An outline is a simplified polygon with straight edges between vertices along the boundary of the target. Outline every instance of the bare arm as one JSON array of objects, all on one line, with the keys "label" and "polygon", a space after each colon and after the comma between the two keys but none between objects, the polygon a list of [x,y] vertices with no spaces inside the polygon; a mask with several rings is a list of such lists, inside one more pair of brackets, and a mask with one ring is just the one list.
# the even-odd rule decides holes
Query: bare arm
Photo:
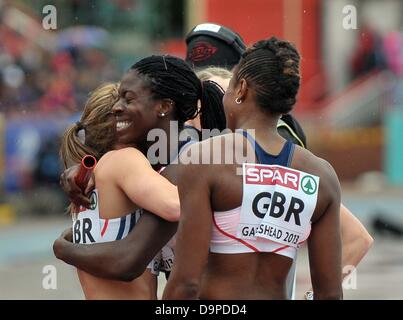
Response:
[{"label": "bare arm", "polygon": [[211,232],[212,218],[210,202],[210,193],[204,165],[185,165],[181,167],[178,183],[179,191],[181,202],[181,218],[178,229],[177,238],[177,245],[175,255],[175,261],[173,269],[163,295],[163,299],[197,299],[199,295],[200,282],[203,271],[207,263]]},{"label": "bare arm", "polygon": [[332,167],[326,163],[325,173],[320,177],[323,191],[322,197],[329,200],[323,203],[325,209],[317,220],[312,223],[312,230],[308,242],[309,257],[311,276],[314,294],[314,299],[342,299],[341,264],[341,247],[340,224],[340,186],[336,175]]},{"label": "bare arm", "polygon": [[[358,219],[342,204],[340,211],[341,236],[342,240],[342,247],[343,251],[342,258],[342,267],[351,266],[356,267],[369,250],[373,242],[373,239]],[[343,277],[349,275],[343,271]]]},{"label": "bare arm", "polygon": [[95,276],[103,278],[125,281],[130,281],[140,276],[157,253],[170,239],[174,234],[178,224],[174,222],[169,222],[149,213],[144,213],[140,218],[135,227],[124,239],[117,241],[88,245],[71,243],[65,233],[54,242],[53,249],[56,257],[61,260]]},{"label": "bare arm", "polygon": [[343,279],[348,276],[353,269],[351,267],[356,267],[369,250],[373,242],[373,239],[361,223],[351,212],[348,208],[341,204],[340,211],[340,225],[341,229],[342,251],[342,267],[343,265],[342,276]]},{"label": "bare arm", "polygon": [[117,184],[129,198],[133,203],[142,208],[157,215],[166,220],[171,221],[178,221],[180,213],[179,197],[177,187],[170,182],[164,177],[153,169],[145,156],[139,150],[132,148],[125,148],[127,149],[118,150],[119,154],[113,163],[113,170],[109,170],[113,176],[111,180],[116,182]]}]

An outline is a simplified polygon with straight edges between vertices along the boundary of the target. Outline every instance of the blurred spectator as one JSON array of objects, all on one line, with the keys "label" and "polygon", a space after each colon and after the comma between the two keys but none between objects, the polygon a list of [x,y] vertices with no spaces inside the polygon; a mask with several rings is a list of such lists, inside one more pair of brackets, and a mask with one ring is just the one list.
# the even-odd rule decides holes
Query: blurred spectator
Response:
[{"label": "blurred spectator", "polygon": [[85,26],[71,30],[60,31],[57,43],[58,48],[55,53],[46,51],[14,31],[8,29],[0,22],[0,35],[6,35],[0,45],[0,112],[15,113],[22,111],[26,113],[42,112],[47,113],[63,113],[71,114],[81,110],[82,104],[88,93],[102,82],[116,80],[118,73],[117,68],[111,64],[109,57],[103,49],[108,38],[108,32],[100,28],[86,27]]},{"label": "blurred spectator", "polygon": [[74,87],[73,87],[75,72],[72,58],[68,52],[62,52],[55,55],[50,62],[52,73],[48,75],[50,79],[47,89],[44,93],[39,102],[41,111],[48,112],[56,111],[61,108],[67,111],[75,112],[76,106],[74,95]]},{"label": "blurred spectator", "polygon": [[[93,26],[75,26],[54,31],[52,41],[48,46],[41,46],[35,38],[26,36],[23,31],[10,28],[2,19],[2,7],[0,6],[0,84],[0,111],[7,120],[7,130],[4,139],[7,146],[4,156],[7,163],[7,169],[5,183],[7,191],[28,190],[39,185],[48,190],[49,185],[58,184],[60,172],[58,153],[59,134],[77,113],[81,111],[89,92],[103,82],[114,81],[119,78],[120,72],[113,63],[107,52],[109,36],[109,32],[102,28]],[[37,22],[39,32],[44,32],[38,17]],[[33,150],[33,142],[37,142],[37,149]],[[26,158],[20,155],[25,154]]]},{"label": "blurred spectator", "polygon": [[395,77],[392,98],[394,107],[403,108],[403,34],[397,31],[393,31],[386,35],[383,42],[385,55],[388,68],[392,73]]},{"label": "blurred spectator", "polygon": [[59,139],[49,138],[48,140],[43,142],[41,147],[38,153],[36,161],[37,161],[36,167],[34,171],[34,175],[35,181],[41,185],[47,185],[51,184],[58,185],[59,181],[60,173],[60,163],[58,153],[59,147]]},{"label": "blurred spectator", "polygon": [[374,31],[368,27],[364,26],[361,31],[356,48],[351,61],[351,75],[353,80],[368,73],[374,70],[386,68],[385,61],[385,57],[383,51],[382,44],[382,40],[380,36]]},{"label": "blurred spectator", "polygon": [[387,65],[389,70],[390,70],[395,74],[399,76],[403,76],[403,34],[397,31],[394,31],[387,34],[384,38],[383,42],[383,46],[386,58]]}]

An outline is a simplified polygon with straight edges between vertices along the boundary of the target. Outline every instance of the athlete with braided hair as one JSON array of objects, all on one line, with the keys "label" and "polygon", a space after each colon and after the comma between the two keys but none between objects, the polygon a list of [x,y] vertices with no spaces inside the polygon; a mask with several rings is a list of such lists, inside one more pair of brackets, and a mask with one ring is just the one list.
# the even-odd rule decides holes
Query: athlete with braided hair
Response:
[{"label": "athlete with braided hair", "polygon": [[[198,76],[204,80],[211,80],[216,82],[226,91],[232,74],[228,69],[233,69],[240,59],[246,47],[240,35],[228,28],[217,24],[204,23],[196,26],[189,32],[186,38],[187,48],[187,52],[186,59],[197,71]],[[367,253],[374,240],[359,220],[355,217],[351,211],[342,204],[340,210],[340,217],[342,244],[342,265],[349,267],[346,269],[351,270],[351,266],[356,267]],[[303,130],[297,120],[290,113],[282,115],[277,125],[278,133],[284,138],[291,141],[304,148],[307,148],[307,140]],[[287,280],[287,291],[289,299],[295,299],[296,261],[294,261],[290,274]],[[206,51],[201,49],[210,46],[214,46],[215,50]],[[190,124],[198,127],[197,117]],[[349,274],[343,273],[343,278]]]},{"label": "athlete with braided hair", "polygon": [[[119,87],[119,100],[111,108],[115,120],[116,136],[113,151],[108,152],[101,157],[95,169],[95,197],[99,199],[97,207],[86,210],[80,224],[85,225],[84,219],[90,219],[91,228],[74,228],[75,244],[65,239],[71,237],[71,229],[54,243],[54,251],[57,257],[77,267],[80,271],[80,279],[87,299],[148,299],[156,297],[155,282],[145,270],[147,265],[176,232],[176,221],[179,217],[179,198],[175,185],[175,166],[168,165],[174,160],[168,146],[166,162],[162,153],[152,167],[145,156],[154,142],[146,139],[151,129],[161,129],[166,135],[167,141],[171,141],[170,123],[175,120],[181,130],[185,122],[200,113],[202,127],[225,128],[225,116],[222,105],[223,92],[217,85],[210,81],[201,82],[190,67],[181,59],[170,56],[151,56],[138,61],[124,76]],[[158,254],[151,264],[154,274],[160,270],[169,272],[169,267],[157,259],[164,259],[164,253],[173,250],[174,241],[170,241],[167,248]],[[97,146],[97,136],[91,135],[90,129],[95,127],[94,122],[92,127],[88,126],[85,133],[91,140],[85,139],[85,145]],[[178,148],[173,154],[175,159],[179,151],[192,142],[188,139],[179,143]],[[140,228],[139,232],[128,232],[133,228]],[[128,284],[114,280],[134,281]],[[201,100],[201,109],[197,107],[197,100]],[[62,155],[72,154],[62,149]],[[154,171],[164,169],[161,175]],[[141,215],[140,209],[149,211]],[[70,170],[77,172],[77,165]],[[72,144],[64,143],[65,148]],[[94,243],[90,246],[85,244],[89,242]]]},{"label": "athlete with braided hair", "polygon": [[[300,84],[299,65],[300,58],[298,52],[289,42],[273,38],[258,42],[246,51],[236,69],[223,99],[228,128],[236,132],[215,137],[189,147],[186,152],[197,158],[202,158],[204,153],[222,152],[220,160],[226,158],[227,148],[218,151],[213,148],[217,145],[232,146],[233,164],[222,163],[205,166],[182,164],[178,170],[178,185],[181,207],[181,217],[178,229],[175,264],[164,293],[164,299],[287,299],[286,280],[299,246],[308,240],[311,274],[315,299],[342,299],[341,274],[340,200],[340,188],[338,179],[331,165],[306,150],[282,138],[277,131],[277,122],[281,115],[292,110]],[[256,129],[254,138],[247,131],[250,127]],[[242,175],[237,174],[241,165]],[[246,155],[246,161],[239,162]]]},{"label": "athlete with braided hair", "polygon": [[[81,161],[84,155],[90,155],[99,161],[94,172],[96,189],[91,191],[90,196],[92,203],[91,208],[78,210],[76,206],[70,206],[70,212],[73,218],[73,238],[75,243],[89,244],[123,239],[134,226],[141,213],[139,206],[150,211],[168,221],[177,221],[179,217],[179,204],[176,187],[152,169],[146,158],[137,150],[132,147],[136,144],[132,143],[128,147],[116,139],[117,126],[111,114],[112,109],[118,98],[118,84],[104,84],[92,92],[84,108],[80,121],[68,128],[63,137],[60,152],[65,168]],[[156,277],[150,269],[146,270],[136,279],[130,283],[100,279],[78,269],[77,273],[86,299],[156,299]],[[144,193],[155,198],[153,202],[147,201]],[[131,180],[134,175],[137,183],[131,183],[127,179]],[[119,166],[116,166],[116,160],[119,160]],[[117,140],[121,145],[116,145]]]}]

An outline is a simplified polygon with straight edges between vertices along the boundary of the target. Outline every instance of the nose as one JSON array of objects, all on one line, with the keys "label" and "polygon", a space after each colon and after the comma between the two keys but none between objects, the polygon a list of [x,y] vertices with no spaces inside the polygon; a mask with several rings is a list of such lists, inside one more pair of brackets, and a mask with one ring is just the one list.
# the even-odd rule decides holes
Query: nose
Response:
[{"label": "nose", "polygon": [[122,113],[124,109],[124,107],[120,99],[112,106],[112,110],[111,110],[114,115],[118,115]]}]

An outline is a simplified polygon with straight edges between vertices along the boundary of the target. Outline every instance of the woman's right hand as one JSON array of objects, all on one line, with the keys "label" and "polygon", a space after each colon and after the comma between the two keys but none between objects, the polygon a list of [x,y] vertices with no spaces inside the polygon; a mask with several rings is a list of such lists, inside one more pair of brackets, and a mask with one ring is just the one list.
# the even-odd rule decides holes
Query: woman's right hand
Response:
[{"label": "woman's right hand", "polygon": [[76,182],[76,177],[78,173],[80,168],[79,164],[72,166],[68,168],[61,174],[60,179],[60,184],[65,193],[67,194],[71,202],[78,206],[82,206],[88,208],[90,207],[90,200],[87,195],[91,191],[94,189],[95,185],[94,177],[92,176],[89,181],[85,189],[81,189]]}]

